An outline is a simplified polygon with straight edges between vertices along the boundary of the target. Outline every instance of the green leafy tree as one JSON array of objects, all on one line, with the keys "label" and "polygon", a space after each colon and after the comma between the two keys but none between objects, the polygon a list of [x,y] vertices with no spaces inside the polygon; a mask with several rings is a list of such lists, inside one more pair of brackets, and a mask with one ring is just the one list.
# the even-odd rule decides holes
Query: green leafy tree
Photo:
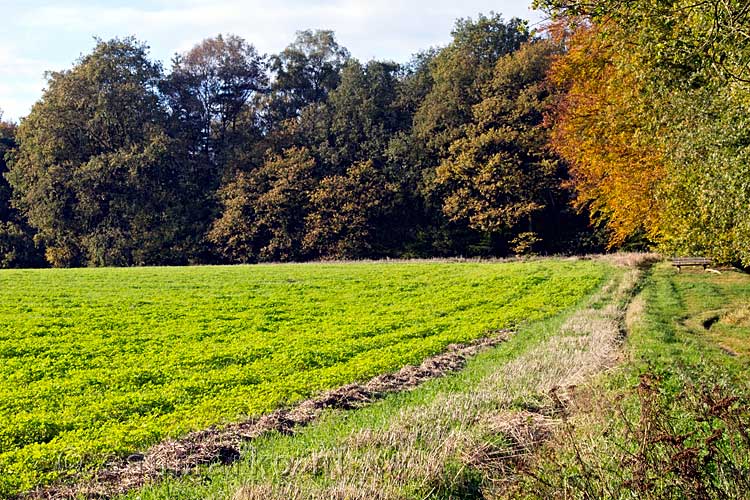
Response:
[{"label": "green leafy tree", "polygon": [[500,15],[493,13],[489,16],[479,15],[476,21],[470,18],[458,20],[452,34],[453,41],[435,56],[431,65],[432,87],[417,111],[415,118],[415,134],[428,145],[431,154],[441,157],[446,153],[449,145],[460,135],[462,126],[472,119],[472,107],[480,101],[482,87],[491,77],[496,61],[501,57],[518,49],[522,44],[531,38],[526,22],[515,18],[506,23]]},{"label": "green leafy tree", "polygon": [[381,169],[385,159],[385,152],[392,134],[403,126],[402,113],[394,104],[397,95],[398,75],[398,64],[372,61],[364,65],[353,59],[348,61],[342,71],[340,83],[324,103],[306,108],[302,114],[297,131],[301,142],[309,147],[317,159],[321,169],[321,175],[343,174],[348,167],[356,162],[372,160]]},{"label": "green leafy tree", "polygon": [[639,64],[630,69],[650,73],[668,86],[677,87],[694,87],[701,86],[717,78],[742,83],[750,83],[750,47],[747,29],[750,24],[750,8],[745,0],[708,0],[697,2],[689,0],[654,1],[648,0],[600,0],[593,2],[586,0],[535,0],[535,6],[546,10],[556,17],[576,20],[587,19],[601,27],[610,25],[630,34],[627,38],[611,39],[620,51],[633,52],[639,56]]},{"label": "green leafy tree", "polygon": [[131,38],[97,42],[94,52],[81,58],[72,69],[48,74],[48,88],[18,129],[19,146],[13,157],[7,177],[14,190],[14,204],[37,232],[37,239],[46,246],[46,259],[54,266],[89,265],[124,265],[179,261],[178,247],[182,228],[179,176],[176,165],[170,159],[170,141],[162,128],[166,117],[157,90],[162,68],[147,58],[147,47]]},{"label": "green leafy tree", "polygon": [[5,158],[17,147],[15,140],[17,126],[13,123],[2,120],[2,110],[0,110],[0,268],[40,266],[43,260],[35,246],[32,237],[33,232],[11,205],[12,189],[4,177],[8,170]]},{"label": "green leafy tree", "polygon": [[438,165],[448,154],[449,145],[463,134],[462,129],[473,118],[472,107],[482,100],[481,90],[491,77],[496,62],[500,57],[513,51],[531,37],[526,23],[516,18],[506,23],[500,15],[492,13],[488,16],[479,15],[477,19],[461,19],[456,22],[451,43],[444,48],[426,53],[415,60],[416,64],[403,83],[406,100],[402,99],[409,113],[410,126],[407,132],[396,136],[388,148],[393,163],[401,166],[412,180],[405,198],[409,206],[418,208],[422,215],[415,223],[412,237],[417,254],[462,255],[492,253],[483,235],[467,226],[464,221],[452,221],[443,214],[445,194],[436,182]]},{"label": "green leafy tree", "polygon": [[340,81],[340,74],[343,67],[350,58],[348,50],[338,44],[332,31],[326,30],[305,30],[297,33],[296,40],[277,55],[270,57],[270,70],[275,77],[271,87],[272,92],[269,97],[269,120],[277,126],[285,120],[297,117],[303,108],[311,104],[325,101],[331,91],[337,87]]},{"label": "green leafy tree", "polygon": [[663,183],[660,195],[665,201],[661,246],[665,251],[675,254],[706,254],[721,262],[750,267],[750,119],[750,102],[745,95],[735,93],[725,87],[696,90],[671,96],[670,107],[665,109],[675,122],[690,125],[671,128],[664,140],[669,147],[667,155],[669,174]]},{"label": "green leafy tree", "polygon": [[[351,177],[353,165],[367,164],[373,179],[379,179],[390,188],[382,193],[390,198],[384,201],[376,218],[366,215],[368,210],[363,204],[361,216],[368,221],[367,239],[358,250],[352,243],[353,236],[345,236],[349,243],[335,250],[332,241],[322,228],[331,217],[325,214],[309,214],[316,236],[307,238],[307,246],[315,255],[330,258],[334,255],[383,255],[387,247],[389,255],[402,253],[420,230],[417,226],[422,218],[419,195],[413,191],[420,178],[413,161],[419,155],[410,146],[410,131],[415,101],[419,100],[420,87],[408,89],[403,86],[404,72],[400,66],[389,62],[371,61],[364,65],[355,60],[350,60],[343,69],[340,84],[321,105],[305,108],[299,123],[299,133],[317,159],[319,176],[327,186]],[[328,208],[318,204],[312,204],[312,211]],[[353,217],[354,206],[349,216]]]},{"label": "green leafy tree", "polygon": [[[398,65],[374,61],[363,65],[352,59],[342,68],[340,85],[331,91],[325,101],[305,107],[299,119],[285,121],[297,143],[308,149],[312,164],[301,157],[298,149],[286,149],[279,159],[272,156],[259,170],[248,163],[239,169],[243,172],[223,190],[225,212],[210,235],[220,245],[230,241],[240,249],[230,253],[229,258],[253,260],[277,258],[290,259],[303,255],[321,258],[348,258],[369,256],[382,251],[383,241],[388,235],[382,229],[387,223],[396,188],[386,172],[387,157],[386,151],[393,134],[406,124],[398,107],[394,105],[398,91]],[[292,194],[287,184],[289,175],[294,186],[294,201],[300,204],[292,218],[292,206],[282,200],[286,194]],[[271,226],[280,226],[265,216],[271,213],[289,222],[285,230],[274,230]],[[305,226],[301,249],[292,247],[298,242],[296,220],[304,220]],[[278,211],[270,208],[271,200],[279,204]]]},{"label": "green leafy tree", "polygon": [[447,222],[441,211],[442,200],[432,197],[426,181],[425,171],[434,170],[435,159],[425,142],[414,133],[414,118],[420,106],[433,87],[432,64],[440,50],[433,49],[415,54],[408,63],[400,67],[395,99],[393,106],[399,110],[399,127],[390,136],[385,152],[384,171],[398,186],[399,192],[393,207],[394,219],[388,223],[389,230],[382,233],[390,238],[382,243],[400,255],[419,257],[454,255],[462,252],[465,247],[464,242],[454,234],[448,234],[444,226]]},{"label": "green leafy tree", "polygon": [[259,112],[256,102],[268,89],[268,78],[265,72],[265,60],[252,45],[240,37],[232,35],[219,35],[204,40],[185,53],[174,57],[170,74],[162,81],[160,88],[165,98],[169,116],[168,130],[176,145],[173,149],[185,175],[184,189],[189,205],[189,221],[192,238],[190,259],[199,262],[213,261],[216,257],[209,250],[210,246],[205,237],[215,219],[219,217],[218,190],[233,178],[235,171],[262,164],[264,150]]},{"label": "green leafy tree", "polygon": [[248,106],[256,95],[267,90],[268,78],[264,71],[264,59],[254,47],[238,36],[230,35],[204,39],[185,54],[174,56],[171,72],[161,86],[177,126],[181,129],[189,145],[204,156],[203,160],[220,170],[229,155],[228,149],[244,139],[242,129],[254,124],[255,118],[246,116],[253,111]]},{"label": "green leafy tree", "polygon": [[4,176],[8,169],[5,157],[16,147],[16,143],[15,139],[17,126],[13,123],[7,122],[2,119],[3,113],[0,109],[0,220],[8,220],[13,214],[13,210],[11,206],[11,201],[12,189],[5,179]]},{"label": "green leafy tree", "polygon": [[386,249],[379,248],[378,242],[383,235],[377,233],[384,229],[383,220],[390,214],[391,204],[397,189],[375,166],[372,161],[354,163],[344,174],[329,176],[323,179],[311,195],[311,210],[306,219],[306,233],[303,241],[305,249],[314,257],[326,259],[364,258],[381,256]]},{"label": "green leafy tree", "polygon": [[233,181],[223,187],[220,194],[223,209],[221,217],[215,221],[208,237],[220,250],[224,256],[234,262],[279,261],[290,261],[302,258],[302,242],[305,220],[312,192],[317,182],[314,176],[315,162],[305,149],[293,148],[279,156],[271,155],[261,167],[250,172],[240,172]]},{"label": "green leafy tree", "polygon": [[473,119],[463,130],[462,136],[451,144],[449,155],[437,170],[437,181],[446,194],[443,207],[445,214],[453,220],[464,220],[471,228],[488,233],[505,233],[517,239],[517,251],[528,251],[539,238],[535,223],[549,204],[561,199],[559,192],[562,181],[559,160],[547,150],[548,132],[543,123],[544,115],[550,96],[546,75],[553,57],[559,50],[553,43],[539,40],[525,45],[498,61],[492,78],[483,89],[483,100],[473,108]]}]

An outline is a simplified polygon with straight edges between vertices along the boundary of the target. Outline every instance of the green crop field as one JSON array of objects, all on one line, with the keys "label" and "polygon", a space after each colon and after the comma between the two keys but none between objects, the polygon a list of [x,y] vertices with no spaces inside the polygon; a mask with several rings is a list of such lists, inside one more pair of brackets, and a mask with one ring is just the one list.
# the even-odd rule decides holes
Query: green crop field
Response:
[{"label": "green crop field", "polygon": [[12,495],[81,470],[93,469],[108,459],[140,450],[165,438],[259,414],[305,398],[317,392],[393,370],[443,350],[448,344],[477,338],[494,329],[511,327],[552,316],[577,304],[602,283],[610,268],[602,262],[549,260],[525,263],[380,263],[281,265],[216,267],[0,271],[0,496]]}]

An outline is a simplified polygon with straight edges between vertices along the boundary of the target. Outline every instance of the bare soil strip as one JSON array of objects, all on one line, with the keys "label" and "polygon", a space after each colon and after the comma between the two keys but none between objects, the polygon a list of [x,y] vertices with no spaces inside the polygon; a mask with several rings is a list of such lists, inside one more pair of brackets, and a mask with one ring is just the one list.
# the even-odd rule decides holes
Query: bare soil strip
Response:
[{"label": "bare soil strip", "polygon": [[191,433],[181,438],[160,443],[142,454],[135,454],[107,465],[95,474],[93,479],[55,485],[36,489],[22,497],[31,499],[108,498],[141,487],[166,475],[180,476],[188,473],[198,466],[214,463],[229,464],[241,458],[242,444],[269,432],[293,433],[295,427],[308,425],[321,415],[325,409],[354,409],[382,398],[388,394],[412,389],[425,382],[462,369],[469,358],[482,351],[507,341],[512,334],[511,330],[496,330],[487,333],[486,337],[467,344],[451,344],[444,353],[426,359],[420,366],[407,366],[394,373],[380,375],[363,384],[350,384],[324,393],[316,397],[305,401],[290,409],[281,409],[259,418],[255,418],[221,428],[212,428]]}]

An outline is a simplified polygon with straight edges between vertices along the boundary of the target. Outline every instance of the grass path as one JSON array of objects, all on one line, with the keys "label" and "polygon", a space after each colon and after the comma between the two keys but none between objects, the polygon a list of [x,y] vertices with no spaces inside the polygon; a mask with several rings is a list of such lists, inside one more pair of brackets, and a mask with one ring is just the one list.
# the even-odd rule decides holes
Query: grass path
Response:
[{"label": "grass path", "polygon": [[625,352],[627,362],[587,389],[581,398],[573,404],[576,414],[543,452],[534,457],[529,466],[534,476],[526,476],[518,487],[529,498],[551,498],[732,499],[750,499],[750,275],[729,270],[718,275],[698,271],[678,273],[667,264],[661,264],[649,272],[642,290],[628,315],[629,332]]}]

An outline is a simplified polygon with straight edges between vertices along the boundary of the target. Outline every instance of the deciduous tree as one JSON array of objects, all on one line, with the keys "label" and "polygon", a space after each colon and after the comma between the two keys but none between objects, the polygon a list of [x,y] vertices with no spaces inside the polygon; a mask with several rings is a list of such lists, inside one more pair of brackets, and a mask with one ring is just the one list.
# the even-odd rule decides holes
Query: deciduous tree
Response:
[{"label": "deciduous tree", "polygon": [[460,135],[460,128],[472,118],[472,107],[481,100],[481,88],[490,79],[496,62],[500,57],[518,49],[520,45],[531,38],[527,23],[517,18],[512,19],[506,23],[500,15],[494,13],[489,16],[479,15],[476,21],[470,18],[457,20],[454,30],[452,42],[435,56],[431,65],[431,74],[434,84],[417,111],[415,118],[415,132],[430,148],[430,153],[439,157],[444,156],[450,143]]},{"label": "deciduous tree", "polygon": [[349,259],[381,256],[386,249],[378,248],[378,242],[382,235],[377,233],[387,228],[383,221],[390,213],[390,207],[397,189],[375,166],[372,161],[354,163],[343,174],[329,176],[323,179],[311,195],[311,211],[306,220],[306,233],[303,241],[305,249],[314,257],[326,259]]},{"label": "deciduous tree", "polygon": [[671,253],[709,255],[722,262],[749,264],[747,224],[748,181],[750,177],[743,123],[749,110],[747,97],[750,86],[750,6],[740,0],[676,1],[665,2],[600,0],[596,2],[544,0],[537,3],[584,28],[573,38],[570,53],[557,65],[553,75],[571,83],[558,113],[554,136],[557,150],[573,162],[579,203],[590,203],[597,215],[613,229],[612,244],[619,245],[629,236],[643,230],[650,241]]},{"label": "deciduous tree", "polygon": [[298,131],[302,142],[309,147],[318,160],[322,175],[343,174],[353,163],[371,160],[381,168],[385,160],[386,149],[392,135],[404,125],[401,112],[394,104],[397,92],[399,66],[394,63],[372,61],[364,65],[352,59],[343,67],[340,84],[321,105],[307,108],[301,117]]},{"label": "deciduous tree", "polygon": [[546,75],[552,58],[558,49],[553,42],[539,40],[525,45],[500,59],[497,63],[492,78],[482,90],[483,100],[473,108],[472,122],[463,127],[462,136],[451,144],[449,155],[438,168],[437,182],[446,194],[443,207],[445,214],[453,220],[464,221],[473,229],[488,233],[504,233],[507,240],[517,238],[516,251],[530,251],[531,243],[539,239],[535,222],[541,212],[549,205],[560,201],[561,168],[558,159],[547,150],[548,132],[542,122],[550,96]]},{"label": "deciduous tree", "polygon": [[254,118],[242,115],[249,112],[248,105],[256,94],[267,90],[268,78],[264,71],[264,59],[252,45],[236,35],[219,36],[204,40],[184,54],[178,55],[173,59],[171,73],[162,85],[170,109],[175,119],[181,124],[189,146],[204,154],[204,159],[220,170],[229,155],[228,148],[242,140],[242,128],[253,125]]},{"label": "deciduous tree", "polygon": [[572,185],[576,192],[575,206],[589,211],[594,222],[608,227],[610,247],[620,246],[635,235],[645,234],[650,242],[659,241],[663,206],[657,194],[665,173],[662,151],[656,139],[659,129],[652,101],[644,97],[646,84],[635,71],[629,71],[632,53],[621,53],[611,39],[619,34],[611,31],[608,36],[602,36],[595,27],[581,27],[569,42],[568,52],[552,67],[551,80],[565,90],[552,113],[552,147],[571,165]]},{"label": "deciduous tree", "polygon": [[303,258],[302,243],[305,220],[310,202],[310,196],[317,182],[314,176],[315,162],[305,149],[293,148],[280,155],[271,154],[262,167],[248,172],[240,172],[233,181],[224,186],[221,191],[222,214],[213,225],[209,238],[219,249],[224,256],[234,262],[277,261],[288,261]]},{"label": "deciduous tree", "polygon": [[11,205],[12,189],[4,177],[7,172],[6,155],[10,155],[17,146],[15,139],[17,126],[13,123],[2,120],[2,110],[0,110],[0,268],[38,266],[42,264],[43,260],[32,239],[33,232]]},{"label": "deciduous tree", "polygon": [[19,148],[13,157],[8,178],[14,190],[14,204],[38,232],[37,237],[45,244],[47,261],[56,266],[84,265],[122,265],[177,261],[181,258],[172,251],[177,247],[182,225],[179,177],[176,165],[170,161],[170,141],[163,129],[165,116],[157,88],[161,75],[161,66],[148,60],[147,47],[132,38],[98,41],[93,52],[81,58],[72,69],[48,74],[48,88],[18,129]]},{"label": "deciduous tree", "polygon": [[307,30],[298,32],[295,41],[278,54],[270,57],[270,70],[275,77],[271,86],[271,94],[269,100],[269,121],[277,126],[285,120],[297,117],[302,109],[311,104],[325,101],[331,91],[337,87],[340,81],[340,72],[350,57],[348,50],[338,44],[332,31],[326,30]]},{"label": "deciduous tree", "polygon": [[189,209],[190,231],[193,235],[192,259],[200,262],[211,261],[217,258],[208,251],[209,246],[204,238],[219,213],[217,193],[223,184],[232,181],[236,171],[260,165],[263,161],[262,126],[257,103],[259,96],[268,91],[268,77],[265,71],[265,60],[250,43],[235,35],[219,35],[204,40],[185,53],[174,57],[170,74],[161,83],[160,88],[165,96],[169,115],[169,135],[174,138],[176,146],[174,150],[186,181],[183,188],[190,202]]}]

